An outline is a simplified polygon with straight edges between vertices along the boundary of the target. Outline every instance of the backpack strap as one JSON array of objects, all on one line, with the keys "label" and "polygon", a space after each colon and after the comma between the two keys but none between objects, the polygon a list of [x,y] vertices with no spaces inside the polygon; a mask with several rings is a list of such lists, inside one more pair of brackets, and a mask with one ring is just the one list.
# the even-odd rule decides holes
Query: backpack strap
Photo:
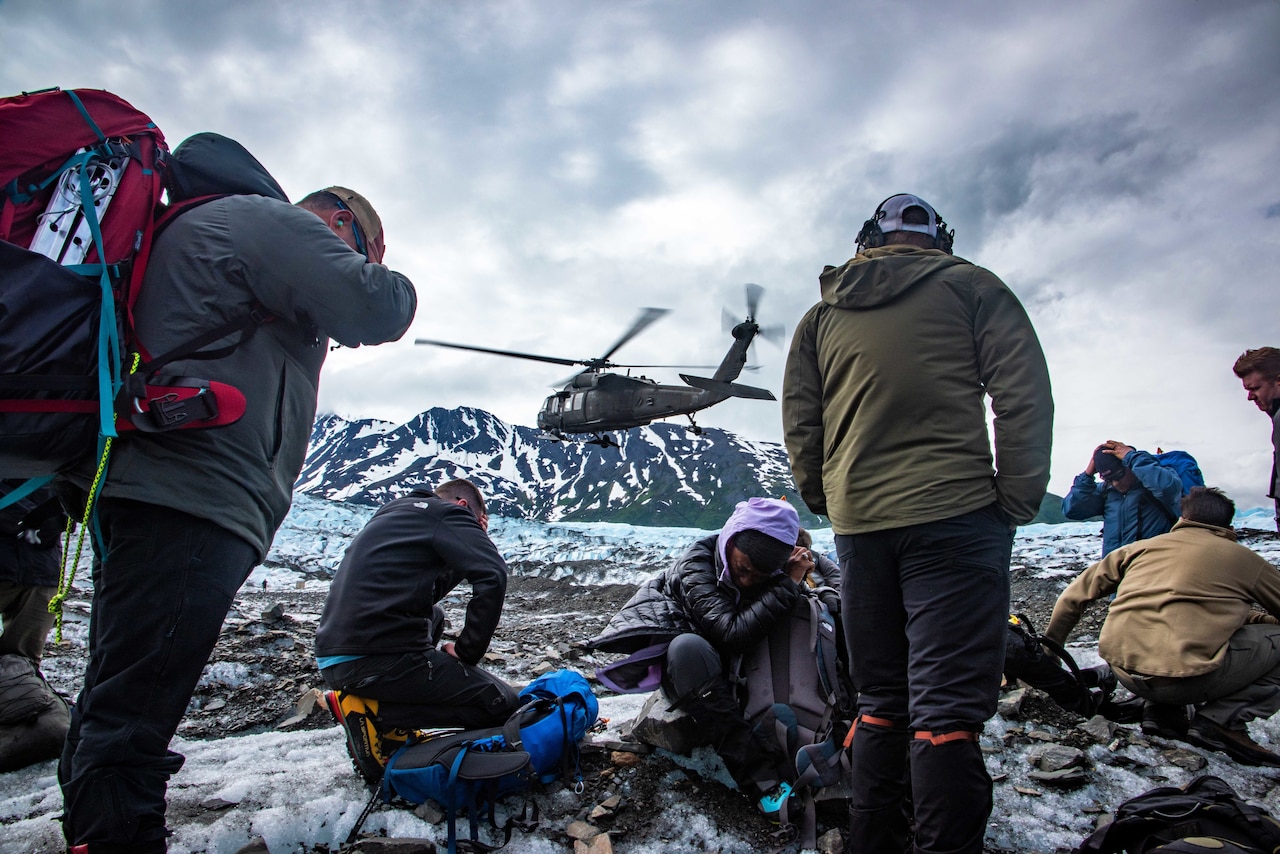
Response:
[{"label": "backpack strap", "polygon": [[0,498],[0,510],[24,498],[36,490],[52,481],[53,475],[32,478]]},{"label": "backpack strap", "polygon": [[[274,315],[260,303],[254,302],[247,314],[233,318],[157,356],[147,358],[123,380],[114,408],[124,430],[128,425],[147,432],[158,432],[189,426],[219,426],[237,421],[244,413],[244,398],[238,389],[224,383],[183,378],[152,384],[161,369],[177,360],[215,360],[229,355],[252,338],[259,326],[274,321]],[[150,227],[154,232],[142,245],[147,248],[179,216],[209,202],[226,197],[222,194],[191,198],[169,206]],[[132,308],[139,291],[147,258],[140,257],[134,267],[127,298],[121,302],[127,317],[127,328],[133,329]],[[239,340],[215,349],[207,349],[211,344],[240,332]],[[128,342],[142,354],[140,342]],[[177,388],[196,388],[194,392],[173,391]]]}]

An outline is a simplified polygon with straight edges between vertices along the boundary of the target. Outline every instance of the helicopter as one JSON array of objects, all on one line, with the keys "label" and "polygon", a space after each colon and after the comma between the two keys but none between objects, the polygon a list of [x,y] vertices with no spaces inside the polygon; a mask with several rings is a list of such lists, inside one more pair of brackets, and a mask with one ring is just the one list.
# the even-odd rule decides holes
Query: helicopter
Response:
[{"label": "helicopter", "polygon": [[[606,447],[619,445],[609,433],[648,424],[655,420],[682,415],[689,418],[688,430],[696,436],[702,433],[692,414],[733,397],[760,400],[777,400],[771,391],[734,382],[746,365],[746,354],[756,335],[775,341],[783,335],[781,326],[762,327],[754,320],[763,288],[756,284],[746,284],[747,318],[735,323],[726,309],[724,315],[726,328],[731,326],[733,342],[719,366],[643,365],[621,364],[610,361],[610,356],[670,310],[662,308],[643,308],[629,329],[602,356],[589,359],[570,359],[418,338],[415,343],[565,365],[583,366],[583,370],[571,377],[562,388],[546,398],[538,414],[537,424],[547,437],[559,441],[582,435],[591,436],[585,442]],[[685,385],[663,384],[647,377],[611,372],[610,368],[681,368],[717,368],[712,378],[679,374]]]}]

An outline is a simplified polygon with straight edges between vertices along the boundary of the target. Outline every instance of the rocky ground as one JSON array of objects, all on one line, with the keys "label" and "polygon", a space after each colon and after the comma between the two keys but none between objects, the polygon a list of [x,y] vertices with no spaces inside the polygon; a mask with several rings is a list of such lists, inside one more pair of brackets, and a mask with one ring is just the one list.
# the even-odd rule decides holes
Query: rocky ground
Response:
[{"label": "rocky ground", "polygon": [[[319,701],[321,684],[312,653],[314,635],[328,585],[299,574],[292,590],[249,584],[242,590],[180,732],[187,739],[219,738],[274,729],[318,729],[336,726]],[[618,751],[610,744],[585,749],[583,757],[586,791],[583,797],[556,799],[554,791],[541,795],[545,832],[563,842],[563,830],[572,820],[585,820],[622,848],[627,839],[659,842],[670,822],[652,807],[661,792],[676,793],[694,815],[706,816],[719,828],[731,828],[757,851],[795,851],[791,837],[763,821],[745,798],[713,779],[706,779],[669,754]],[[583,585],[531,575],[513,576],[502,623],[487,655],[487,666],[513,683],[521,684],[540,671],[570,666],[587,674],[613,657],[588,653],[581,643],[598,631],[635,589],[632,585]],[[1008,725],[999,744],[983,746],[990,754],[1012,748],[1034,760],[1047,747],[1078,753],[1107,742],[1118,764],[1149,778],[1159,782],[1168,763],[1192,770],[1205,764],[1203,758],[1177,744],[1148,744],[1135,728],[1078,729],[1083,720],[1058,708],[1042,694],[1009,686],[1001,713]],[[68,601],[67,639],[50,649],[44,667],[53,686],[71,695],[80,676],[87,607],[84,597]],[[1058,592],[1085,561],[1045,578],[1032,567],[1014,567],[1013,608],[1043,628]],[[1055,787],[1052,774],[1029,782],[1020,771],[1012,777],[996,774],[997,786],[1015,786],[1030,798],[1036,786]],[[843,803],[832,800],[818,811],[820,835],[843,826]],[[1164,751],[1158,763],[1134,762],[1118,749],[1134,743]],[[1091,609],[1075,637],[1095,638],[1106,608]],[[465,599],[457,595],[446,602],[453,630],[461,624]],[[1053,759],[1069,769],[1081,762],[1069,754]],[[1255,797],[1276,798],[1274,782],[1268,790],[1248,793]],[[828,834],[824,846],[838,845],[838,839]]]}]

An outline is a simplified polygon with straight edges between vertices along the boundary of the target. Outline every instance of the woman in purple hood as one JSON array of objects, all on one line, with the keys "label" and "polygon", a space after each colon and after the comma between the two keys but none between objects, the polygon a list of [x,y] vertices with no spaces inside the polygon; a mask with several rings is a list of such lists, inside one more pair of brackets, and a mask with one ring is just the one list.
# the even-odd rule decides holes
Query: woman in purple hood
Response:
[{"label": "woman in purple hood", "polygon": [[800,522],[795,508],[783,499],[753,498],[740,503],[719,533],[695,542],[669,569],[645,583],[589,646],[602,651],[640,653],[600,673],[603,682],[621,691],[652,690],[660,683],[673,706],[687,712],[722,758],[729,773],[744,792],[759,798],[762,812],[776,812],[789,790],[779,792],[778,784],[792,760],[781,753],[774,739],[763,738],[748,723],[726,676],[730,660],[765,638],[779,621],[789,617],[800,593],[808,551],[796,545]]}]

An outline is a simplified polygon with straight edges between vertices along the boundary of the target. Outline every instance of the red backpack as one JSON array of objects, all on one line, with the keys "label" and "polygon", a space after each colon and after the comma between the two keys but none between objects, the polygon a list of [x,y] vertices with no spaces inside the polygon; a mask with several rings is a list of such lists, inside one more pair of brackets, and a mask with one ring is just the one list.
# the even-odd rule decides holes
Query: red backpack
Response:
[{"label": "red backpack", "polygon": [[[221,355],[227,350],[200,351],[240,329],[248,333],[267,316],[238,319],[158,357],[146,352],[134,334],[132,312],[141,287],[153,239],[174,215],[214,196],[207,196],[167,208],[161,201],[172,159],[161,132],[148,117],[117,96],[101,90],[51,90],[0,99],[0,334],[0,478],[34,478],[43,483],[58,472],[84,462],[96,444],[100,472],[104,469],[112,441],[122,430],[160,430],[216,426],[236,421],[244,412],[244,396],[230,385],[186,378],[159,378],[158,370],[174,359]],[[225,140],[259,166],[237,143]]]}]

